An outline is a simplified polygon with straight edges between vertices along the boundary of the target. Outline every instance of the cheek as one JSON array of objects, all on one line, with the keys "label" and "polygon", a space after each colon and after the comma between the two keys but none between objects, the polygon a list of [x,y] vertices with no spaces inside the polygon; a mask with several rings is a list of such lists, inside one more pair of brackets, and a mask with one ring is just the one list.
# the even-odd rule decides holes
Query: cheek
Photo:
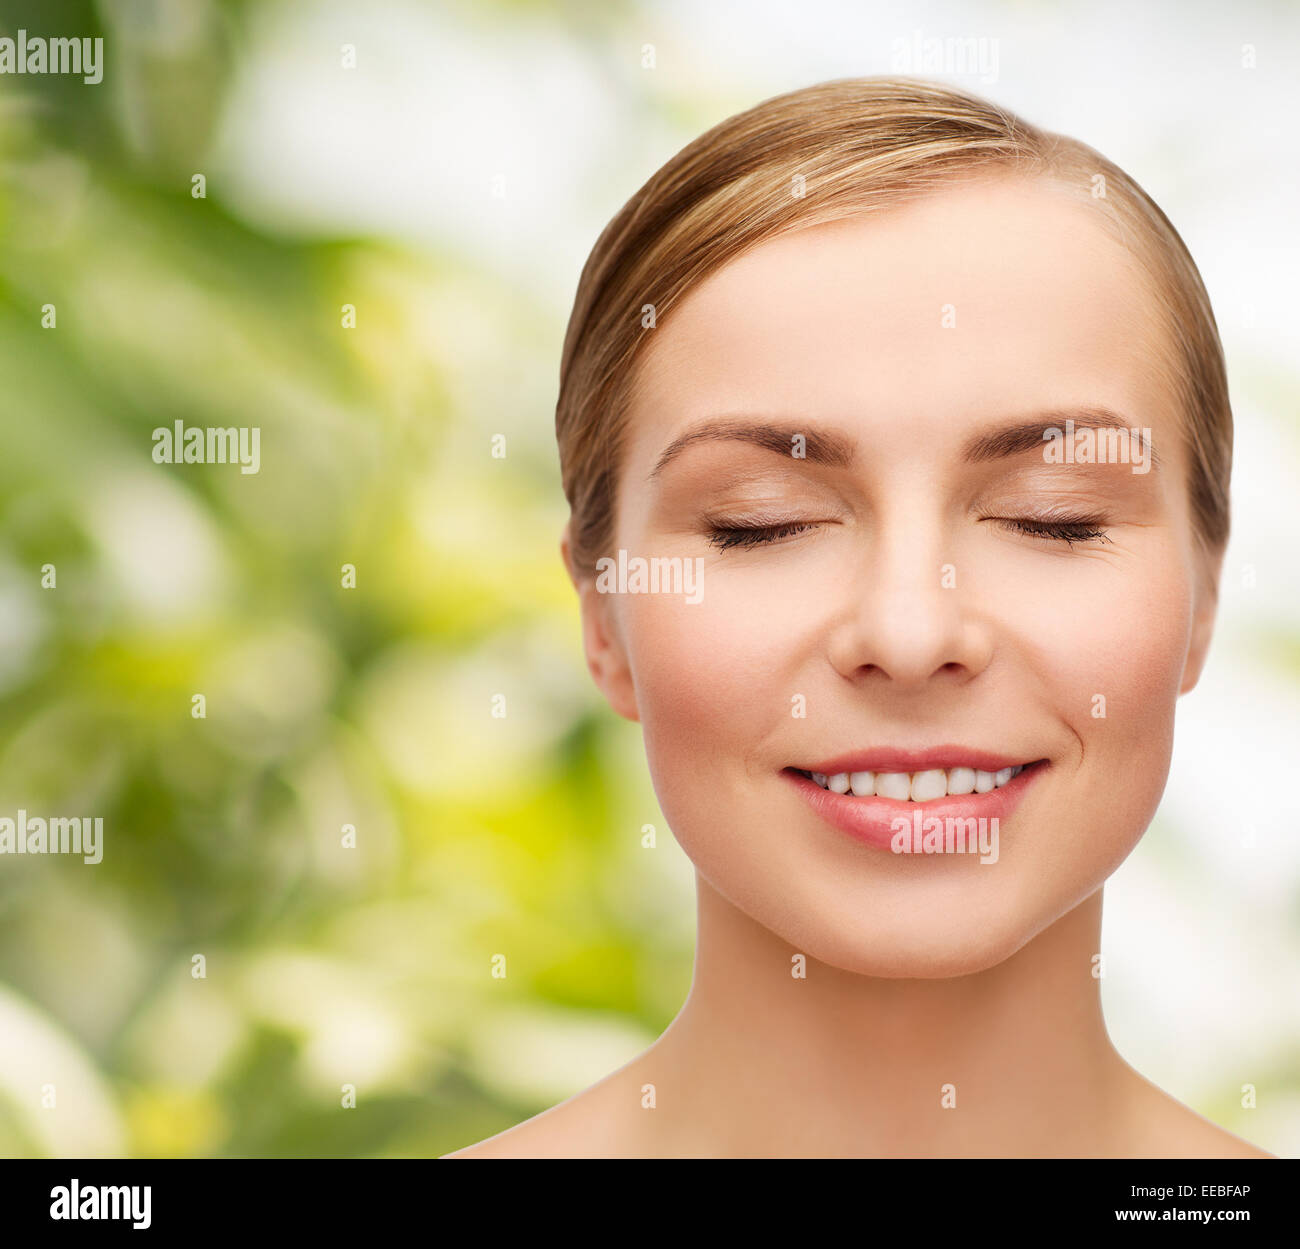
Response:
[{"label": "cheek", "polygon": [[783,646],[752,603],[747,609],[714,595],[693,606],[676,597],[648,595],[624,600],[624,630],[647,751],[653,769],[656,759],[708,762],[726,758],[733,767],[749,742],[789,704],[781,678]]},{"label": "cheek", "polygon": [[1062,768],[1064,785],[1052,793],[1057,806],[1048,815],[1061,838],[1074,844],[1076,868],[1100,878],[1123,861],[1149,825],[1163,794],[1172,752],[1175,711],[1191,629],[1191,586],[1186,567],[1175,550],[1163,557],[1143,561],[1140,570],[1122,576],[1081,578],[1073,590],[1063,585],[1056,595],[1040,595],[1025,603],[1019,632],[1039,689],[1045,693],[1053,717],[1074,737],[1074,762]]},{"label": "cheek", "polygon": [[1037,640],[1038,662],[1064,720],[1074,728],[1089,750],[1166,753],[1172,739],[1173,715],[1191,633],[1191,587],[1181,562],[1172,551],[1169,558],[1146,561],[1141,570],[1130,575],[1082,580],[1079,591],[1040,595],[1025,611],[1025,619],[1034,621],[1029,634]]},{"label": "cheek", "polygon": [[727,825],[730,812],[741,825],[753,825],[754,783],[772,783],[771,740],[789,730],[800,685],[800,648],[793,622],[780,620],[754,602],[752,592],[739,600],[711,582],[701,603],[691,605],[674,596],[629,596],[622,601],[622,626],[633,677],[648,766],[661,809],[681,844],[698,864],[708,851],[699,841]]}]

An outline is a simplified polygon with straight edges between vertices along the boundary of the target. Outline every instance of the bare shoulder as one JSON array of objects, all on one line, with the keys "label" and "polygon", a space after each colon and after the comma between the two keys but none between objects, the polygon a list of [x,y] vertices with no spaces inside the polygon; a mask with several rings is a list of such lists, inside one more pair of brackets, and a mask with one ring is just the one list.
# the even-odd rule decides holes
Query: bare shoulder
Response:
[{"label": "bare shoulder", "polygon": [[637,1108],[639,1093],[634,1060],[585,1090],[515,1126],[486,1139],[445,1155],[446,1159],[467,1158],[552,1158],[631,1157],[642,1156],[647,1144],[638,1134]]},{"label": "bare shoulder", "polygon": [[1133,1134],[1137,1145],[1136,1156],[1202,1158],[1273,1158],[1277,1157],[1207,1119],[1134,1071],[1136,1079],[1133,1096]]}]

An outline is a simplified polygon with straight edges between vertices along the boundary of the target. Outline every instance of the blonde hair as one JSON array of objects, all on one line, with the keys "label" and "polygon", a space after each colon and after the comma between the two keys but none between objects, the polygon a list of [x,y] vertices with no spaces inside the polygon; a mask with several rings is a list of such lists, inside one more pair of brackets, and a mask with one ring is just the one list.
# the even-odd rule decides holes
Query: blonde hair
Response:
[{"label": "blonde hair", "polygon": [[638,364],[650,335],[643,326],[644,306],[652,304],[656,323],[702,279],[757,244],[791,230],[860,215],[938,190],[961,175],[1008,172],[1048,178],[1088,200],[1145,271],[1167,326],[1172,358],[1163,363],[1181,412],[1190,468],[1188,482],[1194,530],[1204,550],[1220,553],[1228,537],[1232,422],[1222,348],[1207,293],[1187,247],[1159,207],[1124,171],[1082,142],[1036,128],[1003,108],[961,91],[920,80],[872,77],[831,81],[780,95],[723,121],[679,151],[639,189],[602,231],[582,271],[563,346],[556,426],[564,490],[570,505],[570,559],[576,573],[589,576],[611,542],[621,444]]}]

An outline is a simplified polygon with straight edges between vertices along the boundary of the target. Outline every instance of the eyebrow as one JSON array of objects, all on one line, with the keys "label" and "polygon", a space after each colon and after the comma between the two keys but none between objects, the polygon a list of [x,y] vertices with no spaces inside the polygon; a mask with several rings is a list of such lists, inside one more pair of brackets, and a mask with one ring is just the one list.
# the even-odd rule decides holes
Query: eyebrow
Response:
[{"label": "eyebrow", "polygon": [[667,446],[658,459],[649,476],[652,480],[674,459],[690,446],[707,441],[736,441],[760,447],[791,458],[798,438],[804,439],[802,460],[830,467],[845,468],[852,463],[856,450],[853,440],[844,435],[787,421],[773,421],[750,417],[724,417],[709,420],[680,436]]},{"label": "eyebrow", "polygon": [[1154,468],[1160,464],[1148,430],[1142,429],[1105,406],[1048,411],[989,432],[972,436],[963,447],[963,458],[972,463],[981,463],[1015,456],[1043,447],[1048,431],[1054,431],[1067,441],[1067,429],[1112,429],[1130,432],[1139,441]]},{"label": "eyebrow", "polygon": [[[688,448],[701,442],[740,442],[810,463],[837,468],[850,467],[856,454],[856,443],[846,435],[787,420],[774,420],[752,416],[727,416],[706,420],[674,440],[663,450],[648,477],[652,480]],[[1074,430],[1089,428],[1134,431],[1154,466],[1161,464],[1148,433],[1108,408],[1095,406],[1043,412],[984,433],[974,435],[963,445],[962,456],[967,462],[980,463],[1014,457],[1043,447],[1046,432],[1056,430],[1064,437],[1068,420]],[[802,457],[792,457],[796,436],[804,440]]]}]

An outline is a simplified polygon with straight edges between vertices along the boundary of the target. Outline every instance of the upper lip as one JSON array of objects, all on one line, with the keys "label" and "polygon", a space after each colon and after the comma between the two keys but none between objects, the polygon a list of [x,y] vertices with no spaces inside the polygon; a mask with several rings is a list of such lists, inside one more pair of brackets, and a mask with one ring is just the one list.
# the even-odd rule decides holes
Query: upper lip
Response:
[{"label": "upper lip", "polygon": [[912,773],[921,771],[969,767],[980,771],[995,772],[1037,761],[1038,756],[1028,755],[1012,756],[981,749],[950,745],[942,745],[919,750],[882,747],[842,754],[819,762],[797,765],[801,770],[824,775],[860,772],[891,773]]}]

